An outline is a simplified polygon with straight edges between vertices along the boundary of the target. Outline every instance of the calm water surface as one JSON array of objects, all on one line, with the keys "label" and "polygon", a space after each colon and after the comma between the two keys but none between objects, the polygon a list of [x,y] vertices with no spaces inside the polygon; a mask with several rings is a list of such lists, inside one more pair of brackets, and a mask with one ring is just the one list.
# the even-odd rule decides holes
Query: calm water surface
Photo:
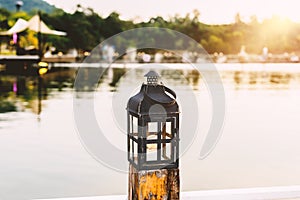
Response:
[{"label": "calm water surface", "polygon": [[[203,160],[199,159],[200,150],[210,124],[211,116],[211,102],[209,93],[200,74],[192,70],[164,70],[159,72],[163,77],[163,81],[180,95],[184,95],[186,91],[183,86],[188,86],[197,100],[199,108],[199,132],[189,149],[183,155],[180,162],[181,176],[181,189],[185,191],[215,189],[272,186],[300,185],[300,147],[299,143],[300,137],[300,76],[299,72],[271,71],[243,72],[238,70],[221,72],[226,98],[226,118],[222,137],[213,152]],[[0,113],[0,155],[1,161],[0,180],[0,199],[24,199],[121,194],[127,194],[127,174],[111,169],[96,161],[86,150],[81,143],[74,120],[73,111],[73,99],[74,95],[72,87],[76,71],[70,70],[63,70],[44,76],[40,98],[37,91],[38,82],[35,78],[26,77],[4,76],[0,77],[1,102],[11,102],[17,111]],[[106,130],[111,130],[111,134],[107,134],[107,138],[119,148],[126,150],[126,136],[115,120],[112,103],[117,92],[121,92],[122,86],[128,85],[138,88],[143,80],[144,70],[110,69],[101,80],[96,92],[83,91],[77,94],[77,98],[88,99],[95,95],[95,112],[100,125]],[[126,120],[125,103],[122,117]],[[101,125],[101,121],[109,119],[107,123]],[[114,152],[104,152],[112,156]]]}]

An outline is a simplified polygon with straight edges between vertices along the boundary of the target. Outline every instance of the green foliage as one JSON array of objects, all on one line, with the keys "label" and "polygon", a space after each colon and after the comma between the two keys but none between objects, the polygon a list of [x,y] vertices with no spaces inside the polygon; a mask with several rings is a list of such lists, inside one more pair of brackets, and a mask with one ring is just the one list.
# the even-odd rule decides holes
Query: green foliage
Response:
[{"label": "green foliage", "polygon": [[[50,5],[46,2],[42,0],[22,0],[23,2],[23,6],[21,6],[20,10],[23,11],[27,12],[27,13],[35,9],[41,10],[48,13],[52,12],[55,8],[54,6]],[[15,6],[16,1],[14,0],[0,0],[0,7],[3,8],[4,8],[10,11],[16,11],[16,4]]]},{"label": "green foliage", "polygon": [[0,7],[0,19],[1,21],[7,19],[10,15],[10,13],[7,9]]},{"label": "green foliage", "polygon": [[23,20],[28,20],[32,17],[25,12],[21,11],[22,12],[18,12],[10,13],[12,14],[8,17],[9,21],[9,25],[12,26],[13,26],[16,21],[20,18],[25,19]]},{"label": "green foliage", "polygon": [[[263,47],[268,47],[269,51],[273,53],[279,53],[300,51],[300,24],[284,19],[275,16],[260,23],[255,16],[251,17],[251,22],[245,23],[242,21],[239,14],[236,15],[236,22],[232,24],[216,25],[210,25],[202,23],[200,13],[196,10],[191,13],[183,17],[176,15],[167,20],[161,17],[152,18],[147,22],[135,23],[129,20],[127,21],[121,20],[119,14],[115,12],[111,13],[108,17],[104,18],[100,16],[91,9],[78,5],[77,11],[71,14],[59,9],[52,9],[51,12],[42,11],[42,20],[52,28],[58,30],[67,32],[67,37],[44,35],[43,38],[49,45],[55,46],[58,51],[66,52],[72,48],[84,51],[90,51],[101,42],[110,37],[123,31],[141,27],[157,27],[166,28],[178,31],[189,36],[202,45],[208,53],[221,52],[228,54],[238,54],[242,46],[245,46],[248,53],[261,53]],[[157,31],[155,40],[150,34],[141,33],[138,37],[143,38],[139,43],[135,45],[134,40],[128,40],[119,38],[117,42],[118,47],[123,48],[130,46],[158,46],[155,44],[168,44],[169,47],[180,50],[192,50],[196,48],[181,40],[177,40],[171,31],[168,37],[161,36]],[[3,8],[0,8],[0,29],[6,30],[13,25],[18,18],[28,19],[38,12],[33,9],[39,5],[36,6],[31,7],[31,12],[10,12]],[[33,40],[33,35],[26,32],[21,35],[25,44],[27,40],[35,44]],[[0,5],[4,6],[5,1],[8,5],[8,1],[0,0]],[[35,1],[26,0],[24,3],[24,11],[25,5]],[[146,49],[150,52],[152,50]],[[36,1],[43,2],[41,0]]]},{"label": "green foliage", "polygon": [[34,32],[32,31],[28,31],[26,35],[27,36],[22,36],[22,35],[20,36],[19,41],[20,46],[25,47],[34,46],[32,47],[38,48],[38,40]]}]

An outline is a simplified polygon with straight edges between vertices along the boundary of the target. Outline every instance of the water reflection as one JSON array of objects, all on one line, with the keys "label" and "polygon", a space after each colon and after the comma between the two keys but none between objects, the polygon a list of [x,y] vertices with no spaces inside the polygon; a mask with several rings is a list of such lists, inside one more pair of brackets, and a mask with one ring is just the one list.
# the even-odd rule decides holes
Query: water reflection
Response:
[{"label": "water reflection", "polygon": [[200,77],[200,73],[199,71],[194,69],[195,70],[188,71],[187,75],[187,79],[190,84],[192,85],[194,90],[198,90],[199,83]]},{"label": "water reflection", "polygon": [[[36,100],[39,99],[38,95],[39,91],[46,96],[47,92],[46,93],[46,88],[40,88],[38,91],[37,88],[41,83],[42,85],[42,80],[38,80],[37,78],[33,77],[15,76],[17,77],[11,76],[2,76],[0,79],[0,99],[1,101],[0,112],[19,111],[23,111],[29,108],[34,108],[31,110],[35,113],[39,114],[39,109],[38,104]],[[35,105],[37,105],[35,110]]]},{"label": "water reflection", "polygon": [[[42,101],[47,99],[53,90],[61,92],[68,88],[72,90],[74,85],[75,77],[80,81],[75,90],[77,91],[90,92],[100,88],[109,91],[117,91],[122,76],[131,71],[129,76],[143,77],[144,73],[144,69],[114,68],[85,68],[82,73],[76,77],[77,74],[75,69],[62,68],[53,70],[53,72],[40,77],[16,76],[0,76],[0,112],[23,111],[30,109],[32,113],[40,114],[42,109]],[[245,89],[286,89],[298,87],[300,80],[300,73],[283,72],[275,71],[253,71],[233,70],[231,71],[220,71],[223,82],[225,86],[236,90]],[[193,90],[201,90],[203,82],[199,71],[194,69],[163,69],[158,71],[164,79],[168,79],[168,83],[175,85],[190,85]],[[215,81],[208,78],[208,82]]]},{"label": "water reflection", "polygon": [[[208,92],[200,73],[196,70],[178,69],[162,69],[158,71],[161,75],[165,84],[171,87],[178,86],[178,93],[185,94],[181,86],[190,86],[199,97],[199,103],[201,107],[200,118],[199,138],[185,155],[182,160],[182,176],[187,184],[183,184],[183,190],[194,190],[245,187],[255,187],[263,185],[298,185],[300,179],[298,174],[299,168],[299,128],[298,124],[300,111],[299,98],[300,72],[227,70],[220,71],[227,94],[228,116],[222,139],[211,157],[203,161],[197,159],[202,143],[200,136],[204,136],[210,124],[210,110],[211,106]],[[65,69],[61,68],[44,75],[40,80],[36,77],[14,76],[0,76],[0,106],[5,113],[0,113],[0,144],[3,161],[0,175],[6,178],[0,186],[2,193],[11,199],[17,195],[21,199],[32,199],[49,198],[55,194],[59,197],[118,194],[126,194],[127,174],[121,174],[104,167],[93,159],[82,147],[74,127],[73,104],[73,87],[75,78],[77,74],[75,69]],[[111,68],[107,69],[96,69],[90,73],[86,70],[81,79],[85,81],[98,78],[97,73],[102,72],[103,76],[92,86],[75,88],[83,92],[76,93],[77,98],[96,100],[95,111],[101,125],[111,131],[106,133],[115,144],[126,148],[126,142],[119,133],[118,126],[107,121],[114,121],[113,117],[107,117],[111,111],[110,103],[115,100],[111,91],[121,90],[124,85],[140,86],[146,69]],[[36,115],[41,116],[42,120],[37,124]],[[208,181],[201,182],[196,181],[203,178]],[[119,182],[107,182],[108,178]],[[121,109],[125,112],[125,106],[121,105]],[[209,83],[214,81],[207,76]],[[108,113],[104,116],[96,113]],[[68,186],[68,192],[63,187]],[[231,182],[232,177],[237,181]],[[91,92],[96,88],[96,93]],[[10,191],[21,191],[16,193]]]},{"label": "water reflection", "polygon": [[42,76],[0,76],[0,113],[7,112],[17,111],[21,112],[29,110],[34,113],[38,115],[42,112],[42,101],[47,99],[49,94],[53,90],[57,90],[61,91],[65,88],[72,88],[74,80],[75,74],[75,70],[58,70],[60,71]]},{"label": "water reflection", "polygon": [[227,76],[233,76],[232,80],[233,80],[235,85],[235,89],[239,90],[240,89],[282,89],[297,88],[300,80],[299,78],[299,74],[295,73],[285,72],[250,72],[234,71],[236,72],[231,72],[227,73]]},{"label": "water reflection", "polygon": [[117,84],[120,80],[122,76],[126,73],[126,69],[124,68],[114,68],[113,70],[112,68],[113,75],[112,73],[111,81],[109,85],[115,88],[117,85]]},{"label": "water reflection", "polygon": [[[97,85],[98,81],[101,76],[105,71],[105,69],[103,68],[83,68],[82,70],[81,68],[81,73],[77,74],[76,80],[77,82],[75,90],[78,91],[94,91]],[[102,81],[101,79],[100,82]]]}]

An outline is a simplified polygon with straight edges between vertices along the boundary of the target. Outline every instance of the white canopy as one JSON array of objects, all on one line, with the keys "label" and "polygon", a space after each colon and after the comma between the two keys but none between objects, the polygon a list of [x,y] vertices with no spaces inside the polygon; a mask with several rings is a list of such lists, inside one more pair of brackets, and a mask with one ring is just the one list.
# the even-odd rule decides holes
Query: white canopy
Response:
[{"label": "white canopy", "polygon": [[44,22],[40,20],[38,15],[34,15],[28,22],[28,28],[36,32],[40,32],[44,34],[48,34],[64,36],[66,35],[66,33],[61,31],[51,30]]},{"label": "white canopy", "polygon": [[0,31],[0,35],[12,35],[12,34],[24,31],[26,28],[27,30],[28,25],[28,22],[26,20],[22,19],[18,19],[14,26],[7,31],[1,32]]},{"label": "white canopy", "polygon": [[65,32],[53,30],[48,27],[43,21],[41,21],[38,15],[34,15],[28,22],[26,20],[22,19],[18,19],[14,26],[7,31],[1,32],[0,31],[0,35],[12,35],[12,34],[21,32],[27,29],[37,32],[40,32],[44,34],[50,34],[54,35],[65,36],[66,34]]}]

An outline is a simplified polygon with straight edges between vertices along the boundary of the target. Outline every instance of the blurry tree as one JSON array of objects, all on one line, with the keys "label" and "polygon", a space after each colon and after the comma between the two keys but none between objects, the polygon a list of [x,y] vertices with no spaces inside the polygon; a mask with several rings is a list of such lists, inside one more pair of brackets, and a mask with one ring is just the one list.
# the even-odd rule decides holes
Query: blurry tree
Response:
[{"label": "blurry tree", "polygon": [[0,29],[3,30],[7,30],[9,27],[8,23],[8,19],[10,15],[10,12],[4,8],[0,8]]},{"label": "blurry tree", "polygon": [[[252,16],[249,23],[243,22],[239,13],[235,14],[235,23],[229,24],[211,25],[201,22],[200,13],[197,9],[184,16],[177,15],[171,16],[169,20],[159,16],[151,18],[149,21],[136,23],[131,20],[122,20],[118,13],[114,12],[104,19],[92,9],[78,5],[77,10],[73,13],[67,13],[60,9],[56,9],[49,13],[42,13],[42,19],[51,28],[67,32],[67,37],[48,35],[43,37],[48,44],[56,47],[58,51],[67,52],[70,48],[75,48],[81,51],[90,51],[101,42],[110,37],[123,31],[141,27],[157,27],[166,28],[178,31],[187,35],[199,43],[210,53],[218,52],[238,54],[242,45],[246,47],[248,53],[261,53],[263,47],[268,47],[270,53],[278,53],[300,51],[300,24],[276,16],[259,22],[256,16]],[[154,46],[161,44],[180,50],[195,49],[181,39],[175,39],[175,35],[171,31],[164,35],[157,31],[153,39],[151,33],[138,32],[138,37],[143,38],[137,42],[140,44],[135,44],[134,39],[128,40],[122,38],[118,38],[117,45],[121,48],[138,45],[143,46]],[[38,11],[34,10],[28,13],[24,12],[10,12],[0,7],[0,30],[6,30],[13,26],[18,18],[22,18],[26,20],[30,19]],[[24,45],[36,44],[32,38],[36,35],[25,31],[20,36]],[[147,51],[153,51],[148,49]]]},{"label": "blurry tree", "polygon": [[25,35],[21,35],[19,39],[19,43],[21,47],[27,47],[32,46],[30,47],[38,48],[38,40],[36,36],[36,33],[32,31],[27,31],[27,34]]}]

